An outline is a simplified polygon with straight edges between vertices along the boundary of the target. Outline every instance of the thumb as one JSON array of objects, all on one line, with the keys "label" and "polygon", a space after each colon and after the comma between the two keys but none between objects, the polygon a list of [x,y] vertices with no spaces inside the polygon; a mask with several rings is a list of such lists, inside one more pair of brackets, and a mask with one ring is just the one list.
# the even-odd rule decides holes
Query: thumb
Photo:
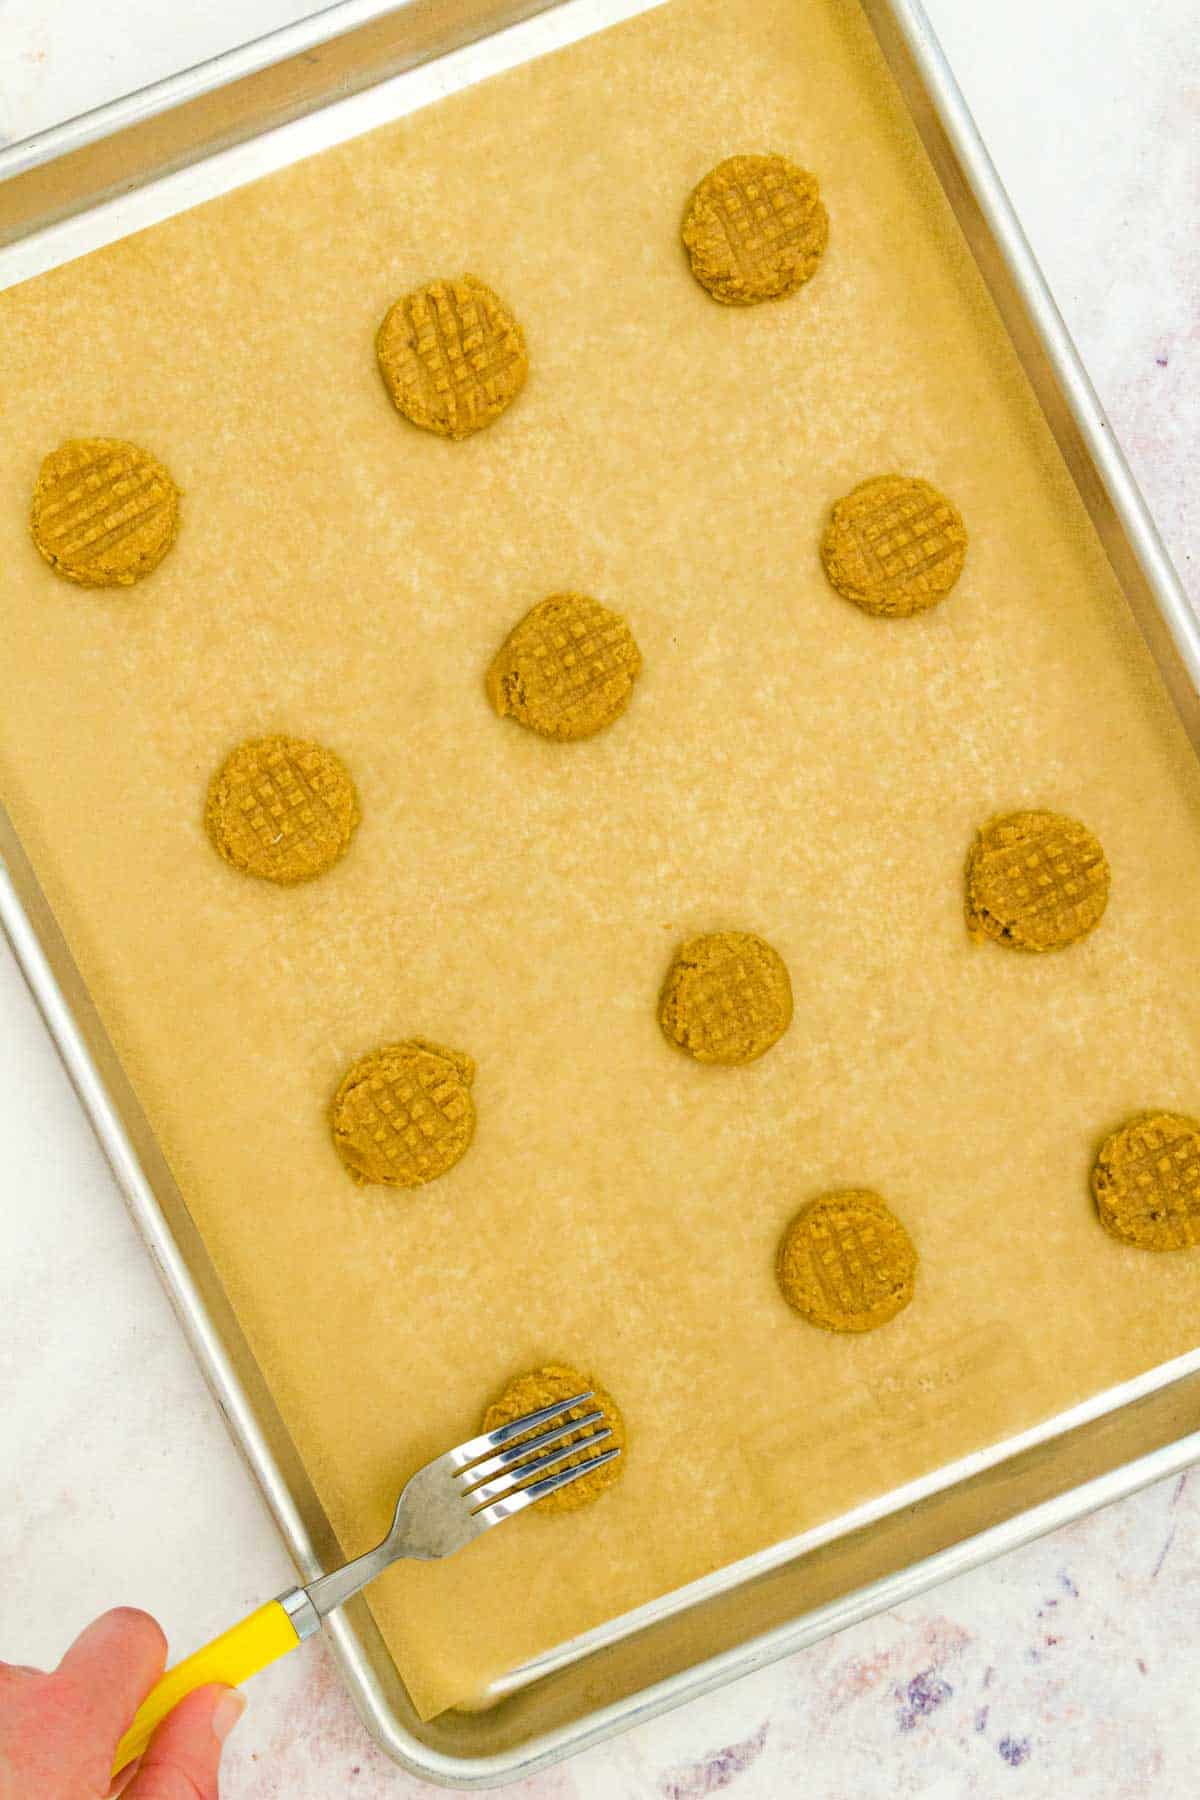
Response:
[{"label": "thumb", "polygon": [[223,1742],[242,1715],[246,1701],[237,1689],[210,1684],[190,1693],[177,1705],[157,1729],[140,1762],[136,1776],[124,1791],[123,1800],[218,1800],[218,1771]]}]

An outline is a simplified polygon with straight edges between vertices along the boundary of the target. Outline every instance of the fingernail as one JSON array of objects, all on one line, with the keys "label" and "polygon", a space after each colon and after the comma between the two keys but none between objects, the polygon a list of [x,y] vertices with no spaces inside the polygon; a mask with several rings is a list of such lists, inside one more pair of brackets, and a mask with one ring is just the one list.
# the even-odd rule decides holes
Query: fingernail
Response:
[{"label": "fingernail", "polygon": [[244,1713],[246,1702],[245,1698],[238,1690],[230,1689],[222,1695],[214,1707],[211,1719],[211,1728],[218,1741],[223,1744]]}]

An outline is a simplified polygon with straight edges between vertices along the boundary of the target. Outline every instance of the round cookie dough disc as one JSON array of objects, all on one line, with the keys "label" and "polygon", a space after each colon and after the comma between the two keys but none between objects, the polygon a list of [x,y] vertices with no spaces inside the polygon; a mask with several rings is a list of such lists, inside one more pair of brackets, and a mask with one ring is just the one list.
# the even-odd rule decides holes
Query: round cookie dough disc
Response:
[{"label": "round cookie dough disc", "polygon": [[962,571],[968,540],[963,520],[954,505],[930,483],[912,476],[888,475],[868,479],[835,503],[820,546],[823,566],[833,588],[864,610],[881,617],[909,617],[933,606],[950,592]]},{"label": "round cookie dough disc", "polygon": [[689,200],[682,226],[682,238],[696,280],[718,301],[725,305],[744,306],[789,296],[810,279],[818,267],[828,239],[828,216],[821,202],[816,178],[781,155],[736,155],[720,163],[701,180]]},{"label": "round cookie dough disc", "polygon": [[1154,1251],[1171,1251],[1191,1248],[1200,1242],[1200,1122],[1188,1116],[1167,1112],[1148,1112],[1135,1115],[1103,1142],[1091,1174],[1091,1187],[1100,1220],[1106,1231],[1122,1243]]},{"label": "round cookie dough disc", "polygon": [[682,944],[675,954],[660,996],[658,1020],[666,1038],[701,1063],[744,1065],[762,1056],[785,1033],[793,1014],[792,990],[786,964],[770,944],[752,933],[728,931],[698,937]]},{"label": "round cookie dough disc", "polygon": [[416,426],[451,439],[464,439],[495,421],[521,390],[529,371],[523,332],[498,295],[469,273],[456,280],[436,280],[402,297],[390,308],[377,332],[376,349],[381,374],[396,408]]},{"label": "round cookie dough disc", "polygon": [[219,855],[240,871],[287,887],[313,878],[327,871],[346,853],[360,817],[356,790],[346,767],[331,750],[310,741],[280,735],[245,741],[230,754],[210,782],[205,809],[205,828]]},{"label": "round cookie dough disc", "polygon": [[887,1323],[908,1305],[913,1297],[918,1257],[907,1231],[879,1195],[869,1190],[846,1190],[825,1195],[802,1208],[786,1230],[777,1255],[777,1278],[785,1300],[814,1325],[836,1332],[866,1332]]},{"label": "round cookie dough disc", "polygon": [[492,706],[500,717],[507,715],[544,737],[565,741],[587,738],[608,726],[626,709],[643,662],[626,620],[597,601],[579,593],[554,594],[531,609],[507,637],[487,673],[486,688]]},{"label": "round cookie dough disc", "polygon": [[[555,1404],[590,1389],[593,1398],[565,1416],[575,1418],[600,1409],[612,1435],[596,1445],[596,1453],[618,1448],[623,1454],[536,1503],[537,1512],[570,1513],[595,1501],[608,1488],[621,1478],[624,1471],[627,1437],[624,1421],[611,1396],[589,1377],[568,1366],[551,1364],[514,1378],[484,1413],[481,1430],[488,1433],[530,1412]],[[547,1473],[555,1473],[586,1459],[586,1444],[579,1454],[565,1460]],[[582,1441],[601,1427],[596,1424],[580,1435]]]},{"label": "round cookie dough disc", "polygon": [[118,439],[70,439],[43,460],[34,491],[31,510],[31,530],[37,550],[56,572],[79,585],[94,587],[131,586],[155,569],[169,550],[177,531],[179,491],[164,465],[137,445]]},{"label": "round cookie dough disc", "polygon": [[1011,813],[994,818],[980,829],[968,857],[966,872],[966,920],[969,933],[978,941],[989,939],[1016,949],[1041,952],[1063,948],[1086,936],[1099,923],[1107,906],[1111,872],[1100,843],[1086,826],[1066,816],[1037,810]]},{"label": "round cookie dough disc", "polygon": [[379,1047],[354,1063],[341,1081],[331,1106],[331,1126],[335,1148],[345,1167],[359,1183],[409,1189],[425,1185],[447,1172],[464,1154],[474,1135],[475,1112],[470,1090],[476,1068],[470,1057],[419,1037]]}]

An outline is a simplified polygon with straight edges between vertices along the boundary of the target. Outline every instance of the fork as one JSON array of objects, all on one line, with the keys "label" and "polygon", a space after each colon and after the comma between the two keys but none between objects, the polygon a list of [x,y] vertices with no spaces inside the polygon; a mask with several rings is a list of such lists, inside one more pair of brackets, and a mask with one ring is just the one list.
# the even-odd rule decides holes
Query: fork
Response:
[{"label": "fork", "polygon": [[591,1455],[579,1463],[557,1466],[612,1436],[600,1409],[572,1419],[570,1413],[594,1397],[589,1389],[575,1396],[529,1413],[490,1432],[476,1436],[429,1462],[409,1479],[398,1498],[389,1532],[378,1546],[306,1585],[285,1592],[166,1672],[144,1700],[117,1749],[113,1777],[144,1751],[156,1727],[185,1695],[211,1681],[236,1686],[317,1632],[325,1618],[398,1559],[432,1560],[448,1556],[493,1527],[604,1465],[621,1453],[617,1446]]}]

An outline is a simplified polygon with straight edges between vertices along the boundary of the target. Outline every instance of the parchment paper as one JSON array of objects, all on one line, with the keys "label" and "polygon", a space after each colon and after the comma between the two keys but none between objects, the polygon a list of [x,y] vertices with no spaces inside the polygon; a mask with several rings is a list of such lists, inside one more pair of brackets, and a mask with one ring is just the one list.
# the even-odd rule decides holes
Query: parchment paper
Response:
[{"label": "parchment paper", "polygon": [[[1095,1223],[1085,1184],[1095,1141],[1136,1108],[1200,1108],[1200,790],[1195,763],[851,0],[679,1],[52,273],[0,299],[0,786],[348,1553],[375,1541],[406,1472],[468,1433],[509,1374],[554,1357],[593,1372],[623,1404],[631,1439],[624,1482],[586,1513],[517,1521],[446,1565],[397,1567],[370,1600],[419,1708],[432,1714],[539,1649],[1059,1409],[1195,1343],[1200,1255],[1152,1256],[1116,1246]],[[415,431],[392,412],[372,361],[376,323],[406,287],[468,269],[499,290],[525,325],[533,370],[526,391],[495,428],[457,445]],[[38,561],[25,522],[39,458],[67,435],[128,435],[164,459],[185,491],[179,543],[151,581],[127,595],[73,590]],[[360,785],[364,822],[346,862],[311,887],[278,891],[225,867],[200,828],[207,777],[236,740],[272,730],[316,737],[342,754]],[[413,1195],[355,1189],[331,1151],[324,1107],[348,1061],[378,1043],[417,1032],[477,1058],[478,1141],[450,1176]],[[799,297],[741,312],[716,306],[690,278],[676,232],[692,184],[726,153],[772,147],[818,172],[832,221],[826,262]],[[1038,959],[967,942],[960,873],[973,828],[996,809],[1062,808],[1099,833],[1115,875],[1104,925],[1070,953]],[[551,745],[490,714],[483,670],[513,621],[554,589],[590,591],[629,617],[646,664],[628,715],[593,742]],[[955,498],[972,533],[966,572],[952,599],[925,619],[878,623],[829,591],[815,549],[829,503],[862,477],[895,469],[927,475]],[[800,1202],[838,1183],[877,1186],[910,1228],[922,1258],[916,1301],[893,1325],[855,1341],[821,1333],[788,1312],[772,1281],[777,1236]],[[791,966],[796,1022],[760,1065],[700,1068],[664,1043],[654,1019],[658,984],[679,937],[726,926],[765,934]]]}]

